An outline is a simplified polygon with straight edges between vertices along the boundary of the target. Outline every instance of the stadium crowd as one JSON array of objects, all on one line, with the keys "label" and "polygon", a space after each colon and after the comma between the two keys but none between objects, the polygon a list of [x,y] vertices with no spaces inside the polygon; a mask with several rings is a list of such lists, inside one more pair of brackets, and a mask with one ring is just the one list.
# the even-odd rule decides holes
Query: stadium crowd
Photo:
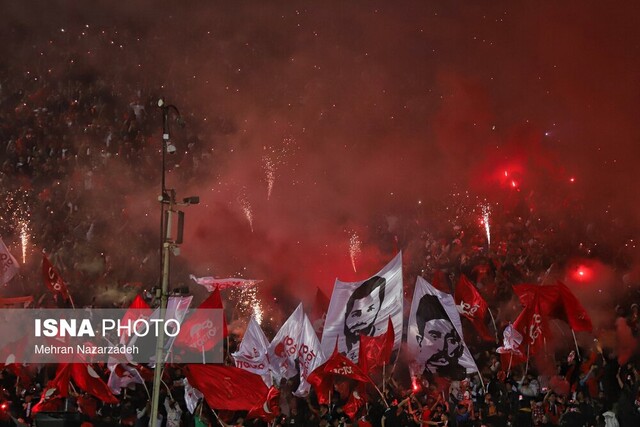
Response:
[{"label": "stadium crowd", "polygon": [[[45,249],[53,263],[65,273],[65,279],[80,306],[96,305],[95,296],[81,291],[87,287],[112,286],[141,291],[130,283],[158,284],[158,237],[154,234],[137,233],[136,245],[120,245],[118,252],[105,245],[113,231],[107,224],[120,224],[118,235],[133,233],[119,186],[155,186],[160,135],[153,111],[158,98],[151,88],[126,85],[126,75],[116,67],[100,75],[78,65],[51,72],[44,64],[51,62],[68,64],[82,55],[70,49],[46,49],[48,55],[63,55],[43,62],[26,74],[7,65],[1,70],[0,105],[0,185],[5,196],[0,201],[0,233],[6,241],[17,241],[16,221],[28,218],[36,245]],[[482,382],[476,374],[463,381],[441,382],[426,379],[412,385],[401,360],[384,380],[377,374],[378,384],[384,383],[384,401],[371,389],[367,403],[352,420],[343,413],[346,397],[336,387],[330,405],[319,405],[313,393],[306,399],[294,397],[295,380],[281,384],[280,414],[274,421],[246,420],[243,412],[214,411],[202,401],[192,414],[186,409],[181,368],[168,368],[170,394],[161,397],[162,427],[234,425],[311,426],[542,426],[640,426],[640,376],[636,357],[622,358],[613,346],[582,346],[577,353],[567,344],[546,355],[546,360],[522,366],[505,367],[495,351],[498,344],[475,341],[472,333],[464,334],[481,372]],[[584,229],[585,209],[577,203],[542,198],[534,200],[525,192],[514,191],[509,204],[493,216],[493,249],[489,253],[483,228],[477,226],[478,215],[469,211],[463,202],[447,212],[436,208],[428,215],[432,224],[408,219],[397,229],[380,223],[380,241],[393,242],[391,235],[411,236],[394,240],[406,252],[405,286],[408,297],[417,274],[431,279],[437,271],[444,272],[444,280],[451,289],[460,273],[469,277],[496,312],[500,332],[510,317],[503,311],[515,300],[510,286],[526,282],[540,282],[555,271],[562,270],[571,257],[584,256],[613,265],[619,271],[629,270],[633,259],[625,236],[614,222],[598,217]],[[118,404],[103,404],[81,392],[74,392],[61,409],[80,412],[83,422],[98,426],[119,425],[147,427],[150,407],[144,388],[139,385],[122,393]],[[47,381],[55,375],[55,366],[28,366],[17,375],[10,366],[0,372],[3,393],[2,422],[30,425],[34,419],[31,411]],[[640,329],[638,284],[624,283],[627,287],[612,310],[610,328],[622,321],[636,337]],[[199,150],[197,131],[191,131],[186,139],[192,152],[176,161],[176,172],[186,179],[197,179],[211,153]],[[40,287],[39,259],[35,257],[16,279],[15,294],[43,295],[40,305],[55,304]],[[544,203],[563,207],[562,221],[544,217]],[[120,172],[118,179],[110,182],[110,191],[100,191],[116,169]],[[231,336],[229,353],[237,346],[238,337]],[[116,306],[125,306],[131,299],[112,301]],[[94,203],[98,192],[102,202]]]}]

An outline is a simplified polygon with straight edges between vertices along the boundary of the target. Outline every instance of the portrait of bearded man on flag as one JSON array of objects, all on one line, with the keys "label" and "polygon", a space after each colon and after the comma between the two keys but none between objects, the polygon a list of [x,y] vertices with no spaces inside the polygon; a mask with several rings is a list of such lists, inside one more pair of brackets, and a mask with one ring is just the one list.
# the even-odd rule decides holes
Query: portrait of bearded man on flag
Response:
[{"label": "portrait of bearded man on flag", "polygon": [[[374,276],[364,282],[356,289],[350,297],[347,303],[344,325],[344,332],[348,355],[358,350],[359,335],[376,336],[376,321],[382,305],[384,301],[385,293],[386,279],[378,276]],[[354,357],[348,357],[354,361]]]},{"label": "portrait of bearded man on flag", "polygon": [[420,359],[425,361],[425,369],[441,376],[451,378],[460,378],[466,376],[466,368],[459,363],[464,351],[464,345],[462,340],[437,297],[433,295],[426,294],[420,299],[416,313],[416,318],[418,333],[415,338],[420,349]]}]

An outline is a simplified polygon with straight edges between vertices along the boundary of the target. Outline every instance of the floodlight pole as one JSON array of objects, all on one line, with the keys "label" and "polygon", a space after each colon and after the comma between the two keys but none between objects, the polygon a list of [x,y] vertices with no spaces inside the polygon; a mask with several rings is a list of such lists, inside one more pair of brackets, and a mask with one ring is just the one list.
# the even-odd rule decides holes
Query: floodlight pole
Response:
[{"label": "floodlight pole", "polygon": [[[160,297],[160,318],[165,319],[168,302],[170,267],[170,253],[178,248],[181,242],[180,238],[173,240],[172,233],[173,216],[177,212],[176,207],[198,203],[199,199],[195,197],[187,198],[184,203],[177,203],[175,190],[166,188],[165,174],[166,170],[166,153],[171,145],[169,133],[169,110],[173,109],[177,116],[179,124],[184,125],[179,112],[175,106],[165,104],[164,99],[159,99],[158,105],[162,110],[163,127],[162,144],[162,171],[161,194],[158,199],[161,204],[161,225],[162,255],[161,270],[162,276],[161,287],[157,292],[156,297]],[[160,333],[157,338],[152,395],[150,422],[150,427],[157,427],[160,391],[164,364],[164,333]],[[182,236],[182,230],[178,230],[178,236]],[[175,152],[174,146],[171,152]]]}]

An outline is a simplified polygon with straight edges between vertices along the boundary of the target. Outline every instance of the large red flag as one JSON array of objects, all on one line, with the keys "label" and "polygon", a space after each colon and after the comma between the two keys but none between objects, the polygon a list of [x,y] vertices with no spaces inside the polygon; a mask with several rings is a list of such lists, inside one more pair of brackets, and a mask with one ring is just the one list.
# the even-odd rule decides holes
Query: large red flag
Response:
[{"label": "large red flag", "polygon": [[590,317],[582,305],[570,290],[564,283],[558,282],[557,284],[563,304],[566,320],[570,326],[575,331],[587,331],[589,332],[593,330],[593,326]]},{"label": "large red flag", "polygon": [[513,326],[517,331],[521,333],[524,338],[521,349],[529,355],[534,355],[543,349],[543,342],[545,338],[550,338],[551,336],[546,319],[541,309],[542,305],[537,293],[529,303],[523,310],[515,321]]},{"label": "large red flag", "polygon": [[118,403],[118,399],[113,394],[106,383],[102,380],[96,371],[89,364],[77,363],[73,363],[71,366],[71,377],[79,388],[103,401],[101,402],[110,403]]},{"label": "large red flag", "polygon": [[267,395],[259,405],[251,409],[247,415],[247,419],[259,418],[267,421],[268,422],[272,421],[274,418],[280,414],[279,397],[280,399],[280,391],[274,387],[270,387]]},{"label": "large red flag", "polygon": [[205,301],[201,303],[193,314],[181,325],[180,332],[175,342],[176,346],[189,348],[195,352],[209,351],[224,339],[228,334],[226,322],[223,313],[222,318],[222,330],[219,330],[217,322],[211,320],[211,313],[207,310],[214,309],[222,309],[222,302],[219,290],[216,288]]},{"label": "large red flag", "polygon": [[553,285],[533,285],[525,284],[512,287],[523,305],[527,306],[533,299],[537,297],[539,301],[541,312],[546,316],[550,318],[556,318],[567,322],[574,331],[592,331],[592,326],[591,319],[584,308],[570,290],[563,284],[559,282]]},{"label": "large red flag", "polygon": [[389,317],[387,331],[379,336],[373,337],[366,335],[360,335],[360,343],[358,363],[363,372],[367,373],[379,366],[389,363],[395,339],[395,333],[391,317]]},{"label": "large red flag", "polygon": [[43,259],[42,268],[44,281],[45,285],[55,296],[60,295],[65,302],[69,299],[69,295],[67,286],[56,269],[51,263],[43,253]]},{"label": "large red flag", "polygon": [[481,338],[486,341],[494,341],[495,338],[489,333],[485,321],[488,311],[488,306],[486,302],[473,284],[469,281],[465,275],[461,275],[457,284],[454,297],[457,309],[459,313],[470,321],[479,333]]},{"label": "large red flag", "polygon": [[58,366],[55,378],[47,383],[47,384],[43,389],[40,401],[32,408],[32,413],[35,414],[39,412],[54,411],[58,411],[64,402],[63,399],[68,396],[71,370],[71,364],[62,364]]},{"label": "large red flag", "polygon": [[211,408],[227,410],[250,410],[263,404],[268,393],[268,389],[260,376],[236,367],[207,364],[190,364],[185,367],[186,376],[190,384],[201,392]]},{"label": "large red flag", "polygon": [[329,394],[336,378],[345,378],[358,382],[369,383],[371,381],[367,374],[358,366],[345,356],[339,353],[336,349],[326,362],[321,365],[311,373],[307,379],[308,382],[312,384],[316,391],[319,404],[329,404]]}]

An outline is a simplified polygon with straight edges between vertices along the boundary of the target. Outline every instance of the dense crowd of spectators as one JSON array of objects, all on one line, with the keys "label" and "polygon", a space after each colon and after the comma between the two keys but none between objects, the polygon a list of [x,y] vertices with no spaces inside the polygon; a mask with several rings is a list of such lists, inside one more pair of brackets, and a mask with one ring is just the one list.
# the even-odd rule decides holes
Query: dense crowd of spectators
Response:
[{"label": "dense crowd of spectators", "polygon": [[[152,265],[157,259],[159,245],[157,233],[135,231],[137,244],[109,247],[107,243],[116,223],[119,236],[132,233],[125,200],[117,188],[127,186],[156,187],[160,145],[159,123],[155,112],[157,97],[149,87],[132,87],[114,66],[107,75],[72,65],[55,71],[55,79],[43,63],[70,64],[81,55],[69,49],[46,49],[47,54],[65,56],[40,63],[27,73],[4,67],[0,76],[0,185],[5,196],[0,201],[0,234],[7,240],[16,240],[18,220],[25,219],[39,228],[31,230],[32,243],[44,249],[57,267],[67,272],[66,280],[79,305],[95,305],[94,295],[79,291],[88,285],[117,284],[125,290],[128,283],[158,284],[158,269]],[[372,390],[367,404],[352,421],[342,412],[346,397],[336,388],[330,405],[319,405],[313,394],[307,399],[293,398],[294,383],[281,384],[281,414],[269,425],[286,426],[499,426],[559,425],[576,426],[640,426],[640,376],[635,358],[621,359],[612,348],[581,348],[579,355],[564,347],[548,357],[547,364],[504,367],[495,353],[495,345],[467,340],[483,377],[473,376],[462,382],[424,382],[412,385],[400,368],[384,380],[384,401]],[[586,227],[580,219],[586,211],[577,203],[556,200],[535,200],[515,190],[509,204],[494,214],[492,224],[493,243],[489,252],[483,227],[477,225],[479,214],[465,211],[465,204],[448,211],[435,209],[427,225],[412,217],[404,228],[390,222],[381,227],[381,240],[393,241],[405,251],[406,294],[410,297],[412,280],[419,274],[431,279],[438,271],[451,289],[460,273],[469,277],[496,312],[499,330],[509,318],[498,311],[514,298],[510,286],[524,282],[540,283],[576,256],[597,258],[624,273],[633,259],[625,236],[616,223],[598,217]],[[96,425],[129,425],[146,426],[149,418],[148,399],[142,386],[127,392],[119,405],[102,405],[86,395],[76,393],[65,403],[68,411],[80,411],[83,420]],[[245,413],[215,413],[203,403],[190,415],[184,403],[180,369],[174,368],[169,373],[174,381],[161,409],[164,427],[200,425],[266,425],[262,420],[244,420]],[[29,424],[32,420],[30,409],[39,398],[43,384],[52,377],[51,367],[33,367],[19,381],[9,368],[0,373],[6,404],[2,408],[3,421]],[[615,312],[637,336],[639,328],[637,285],[630,283]],[[31,257],[32,266],[22,269],[16,294],[42,294],[37,257]],[[196,150],[174,162],[181,165],[175,172],[196,180],[209,152]],[[199,146],[195,131],[185,139],[193,147]],[[545,217],[544,213],[561,209],[564,215]],[[544,203],[555,206],[546,210]]]}]

